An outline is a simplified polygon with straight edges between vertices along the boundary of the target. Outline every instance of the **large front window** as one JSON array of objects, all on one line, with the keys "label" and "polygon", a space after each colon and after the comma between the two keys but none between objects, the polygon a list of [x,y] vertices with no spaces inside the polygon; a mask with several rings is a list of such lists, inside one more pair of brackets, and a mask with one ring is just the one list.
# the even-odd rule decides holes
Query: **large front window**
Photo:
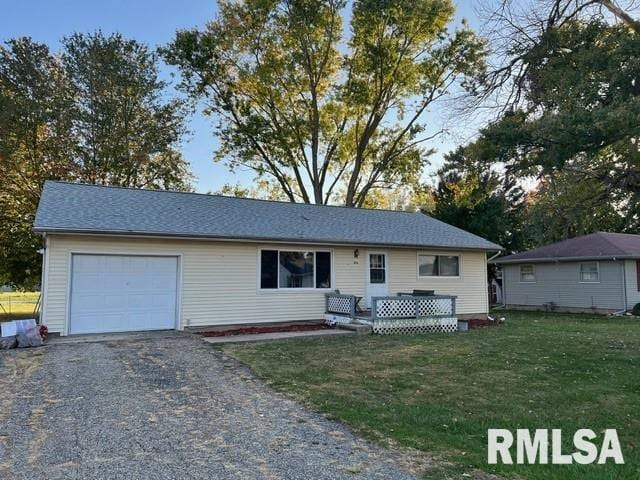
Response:
[{"label": "large front window", "polygon": [[331,288],[331,252],[321,251],[262,250],[260,265],[260,289],[282,289],[315,288],[326,289]]},{"label": "large front window", "polygon": [[418,264],[419,277],[426,277],[441,276],[444,277],[459,277],[459,256],[433,255],[428,255],[420,254],[418,257],[419,266]]}]

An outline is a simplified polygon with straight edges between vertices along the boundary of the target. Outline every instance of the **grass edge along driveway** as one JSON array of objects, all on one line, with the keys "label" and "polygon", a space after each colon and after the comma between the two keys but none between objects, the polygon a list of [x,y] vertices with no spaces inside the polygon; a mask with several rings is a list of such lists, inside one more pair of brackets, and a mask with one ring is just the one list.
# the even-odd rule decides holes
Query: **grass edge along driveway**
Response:
[{"label": "grass edge along driveway", "polygon": [[[380,441],[417,449],[442,460],[439,467],[426,473],[429,478],[459,478],[460,474],[476,469],[506,477],[534,479],[640,479],[640,319],[531,312],[504,312],[508,322],[504,326],[474,330],[466,334],[436,334],[417,336],[351,336],[226,345],[221,349],[249,366],[275,389],[291,394],[309,406],[349,425],[362,435]],[[486,438],[488,428],[505,428],[514,432],[518,428],[562,428],[564,452],[572,453],[572,434],[579,428],[590,428],[599,434],[598,447],[605,428],[617,428],[626,465],[527,465],[515,466],[486,464]]]}]

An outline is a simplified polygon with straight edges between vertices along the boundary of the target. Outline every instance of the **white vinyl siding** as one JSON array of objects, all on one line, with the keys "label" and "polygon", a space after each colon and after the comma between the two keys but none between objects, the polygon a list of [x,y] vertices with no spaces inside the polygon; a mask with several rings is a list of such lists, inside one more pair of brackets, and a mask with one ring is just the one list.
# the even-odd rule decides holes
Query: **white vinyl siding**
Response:
[{"label": "white vinyl siding", "polygon": [[[316,320],[323,317],[325,305],[325,289],[262,291],[259,287],[259,249],[332,251],[333,283],[331,288],[346,293],[364,296],[367,276],[365,246],[338,246],[253,243],[123,237],[50,234],[47,254],[49,265],[45,283],[45,320],[51,332],[65,332],[69,277],[69,261],[71,253],[170,255],[180,256],[179,287],[179,324],[181,328],[213,325],[308,320]],[[416,249],[386,248],[390,294],[415,289],[433,289],[437,293],[458,295],[457,308],[458,313],[488,313],[485,252],[454,252],[440,251],[435,254],[460,255],[460,277],[435,277],[431,279],[417,278]],[[356,258],[353,251],[358,248],[361,254]]]},{"label": "white vinyl siding", "polygon": [[624,303],[623,294],[623,262],[599,261],[599,282],[590,282],[586,283],[580,281],[580,262],[559,262],[537,263],[535,267],[536,283],[524,283],[520,281],[520,265],[503,265],[503,287],[504,302],[509,305],[539,307],[551,302],[559,307],[586,309],[596,308],[616,311],[621,309]]},{"label": "white vinyl siding", "polygon": [[486,253],[474,251],[463,252],[429,251],[420,250],[420,254],[449,255],[458,255],[460,259],[458,277],[422,277],[418,276],[417,257],[417,251],[408,249],[388,249],[389,254],[388,261],[389,289],[390,294],[394,295],[399,292],[410,292],[415,289],[424,290],[434,290],[436,294],[448,294],[457,296],[456,305],[456,312],[460,314],[488,314],[488,290],[486,266]]}]

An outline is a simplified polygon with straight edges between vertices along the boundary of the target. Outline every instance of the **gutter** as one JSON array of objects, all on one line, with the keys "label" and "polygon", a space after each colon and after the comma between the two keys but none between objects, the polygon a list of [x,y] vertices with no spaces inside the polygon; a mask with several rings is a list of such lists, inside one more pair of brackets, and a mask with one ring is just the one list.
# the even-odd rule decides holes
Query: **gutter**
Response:
[{"label": "gutter", "polygon": [[492,262],[496,264],[515,264],[538,263],[549,263],[566,262],[592,260],[612,260],[614,261],[618,259],[638,259],[640,256],[636,255],[622,255],[614,256],[611,255],[607,256],[587,256],[565,257],[528,258],[522,258],[502,261],[498,259]]},{"label": "gutter", "polygon": [[490,252],[495,251],[502,251],[502,247],[498,245],[483,247],[469,247],[449,245],[407,244],[376,242],[333,240],[329,239],[283,238],[239,236],[214,236],[203,234],[199,235],[178,233],[170,234],[163,232],[144,232],[113,230],[71,230],[63,228],[33,227],[32,231],[37,234],[59,234],[109,236],[142,237],[149,237],[169,239],[217,241],[235,241],[251,243],[263,243],[308,244],[342,246],[366,246],[447,250],[480,251]]}]

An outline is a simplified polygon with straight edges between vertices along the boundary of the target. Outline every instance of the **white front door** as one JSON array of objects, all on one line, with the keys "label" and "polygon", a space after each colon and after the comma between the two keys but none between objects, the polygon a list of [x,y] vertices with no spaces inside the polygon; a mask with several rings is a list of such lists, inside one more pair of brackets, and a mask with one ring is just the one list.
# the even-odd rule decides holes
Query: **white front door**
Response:
[{"label": "white front door", "polygon": [[69,327],[69,333],[74,334],[166,329],[176,329],[177,281],[178,257],[108,255],[74,254],[72,258]]},{"label": "white front door", "polygon": [[388,296],[388,258],[386,252],[372,251],[367,253],[367,273],[366,306],[367,308],[371,308],[371,297],[377,297]]}]

